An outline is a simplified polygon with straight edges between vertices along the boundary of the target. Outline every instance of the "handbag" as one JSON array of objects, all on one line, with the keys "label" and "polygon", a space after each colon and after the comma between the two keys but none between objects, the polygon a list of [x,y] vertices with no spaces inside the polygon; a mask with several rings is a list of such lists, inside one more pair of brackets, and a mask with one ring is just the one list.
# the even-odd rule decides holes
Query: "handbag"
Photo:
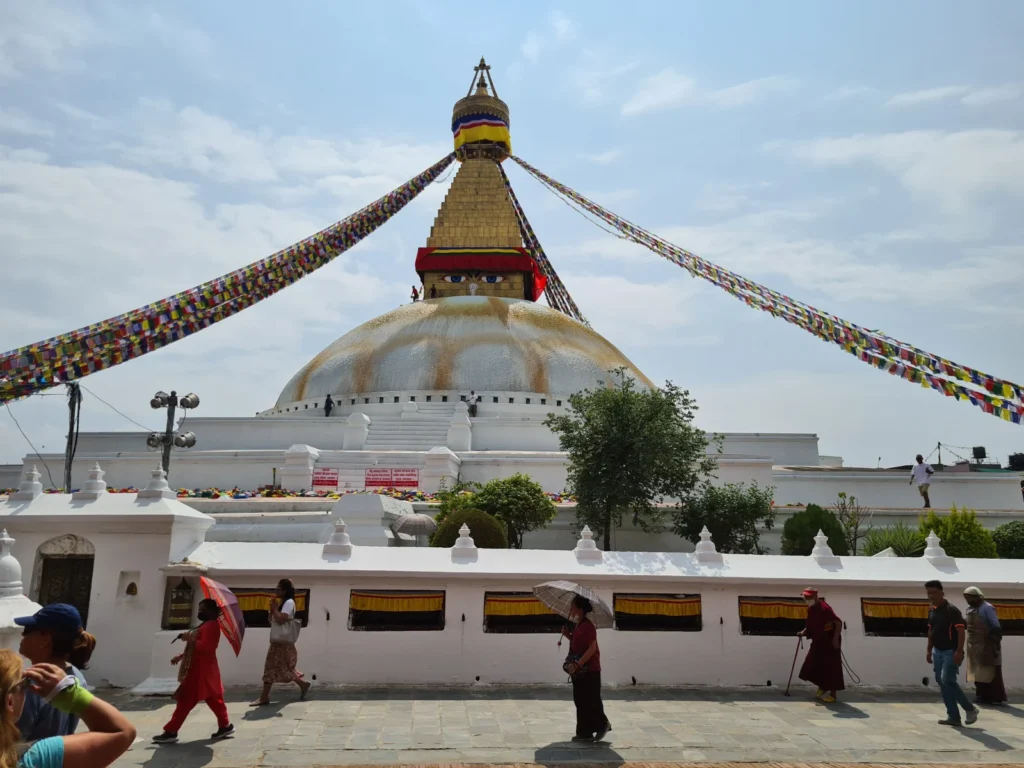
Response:
[{"label": "handbag", "polygon": [[301,623],[298,619],[292,618],[281,624],[271,621],[270,643],[295,644],[297,641],[300,633]]},{"label": "handbag", "polygon": [[586,666],[579,667],[574,674],[569,671],[570,665],[578,664],[582,654],[574,654],[570,652],[566,657],[565,661],[562,666],[564,672],[572,678],[577,678],[583,676],[588,671]]}]

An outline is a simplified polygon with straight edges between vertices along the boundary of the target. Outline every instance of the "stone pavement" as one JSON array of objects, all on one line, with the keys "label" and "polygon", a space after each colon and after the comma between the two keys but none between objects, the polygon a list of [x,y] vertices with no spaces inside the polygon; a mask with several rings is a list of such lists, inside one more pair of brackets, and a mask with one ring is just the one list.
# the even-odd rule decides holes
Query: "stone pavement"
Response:
[{"label": "stone pavement", "polygon": [[156,747],[148,742],[168,718],[174,702],[167,698],[138,698],[121,691],[107,695],[137,726],[140,739],[115,766],[242,768],[252,766],[347,766],[376,764],[521,764],[693,762],[1010,764],[1024,762],[1024,707],[984,707],[977,725],[956,729],[936,724],[944,712],[937,691],[848,691],[839,705],[817,705],[803,687],[786,699],[779,689],[692,689],[632,687],[605,690],[606,710],[614,727],[605,744],[573,744],[574,714],[569,686],[553,687],[405,688],[314,688],[308,701],[298,703],[295,689],[275,687],[274,706],[252,709],[246,705],[258,695],[258,689],[228,689],[228,707],[238,733],[232,740],[210,742],[215,722],[206,706],[197,707],[182,730],[180,744]]}]

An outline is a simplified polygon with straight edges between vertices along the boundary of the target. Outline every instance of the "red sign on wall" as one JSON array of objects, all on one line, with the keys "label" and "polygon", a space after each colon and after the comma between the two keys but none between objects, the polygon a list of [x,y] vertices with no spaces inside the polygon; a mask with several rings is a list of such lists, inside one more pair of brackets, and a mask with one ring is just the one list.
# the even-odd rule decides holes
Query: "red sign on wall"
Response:
[{"label": "red sign on wall", "polygon": [[373,468],[366,468],[364,476],[364,484],[366,488],[408,488],[415,489],[419,487],[419,470],[400,468],[395,469]]},{"label": "red sign on wall", "polygon": [[312,485],[314,488],[323,487],[337,489],[339,480],[339,470],[328,468],[314,468],[312,478]]}]

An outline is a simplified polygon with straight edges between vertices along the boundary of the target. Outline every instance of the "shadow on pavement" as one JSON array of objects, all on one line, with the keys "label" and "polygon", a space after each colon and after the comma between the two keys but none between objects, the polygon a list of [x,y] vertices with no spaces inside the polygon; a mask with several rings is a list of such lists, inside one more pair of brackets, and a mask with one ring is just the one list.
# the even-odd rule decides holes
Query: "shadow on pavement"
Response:
[{"label": "shadow on pavement", "polygon": [[552,766],[561,766],[567,763],[599,763],[613,766],[625,764],[625,760],[606,742],[591,743],[567,741],[554,742],[538,749],[534,753],[534,762],[539,765]]}]

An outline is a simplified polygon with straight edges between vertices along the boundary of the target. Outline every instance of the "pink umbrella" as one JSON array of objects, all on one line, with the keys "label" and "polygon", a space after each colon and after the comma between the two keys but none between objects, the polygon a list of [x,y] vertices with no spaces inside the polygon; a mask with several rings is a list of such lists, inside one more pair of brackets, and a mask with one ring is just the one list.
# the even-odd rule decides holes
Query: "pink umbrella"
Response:
[{"label": "pink umbrella", "polygon": [[218,623],[222,633],[229,643],[237,656],[240,654],[241,645],[244,638],[245,628],[244,618],[236,597],[230,589],[220,583],[205,577],[200,577],[200,583],[204,596],[215,601],[221,609]]}]

